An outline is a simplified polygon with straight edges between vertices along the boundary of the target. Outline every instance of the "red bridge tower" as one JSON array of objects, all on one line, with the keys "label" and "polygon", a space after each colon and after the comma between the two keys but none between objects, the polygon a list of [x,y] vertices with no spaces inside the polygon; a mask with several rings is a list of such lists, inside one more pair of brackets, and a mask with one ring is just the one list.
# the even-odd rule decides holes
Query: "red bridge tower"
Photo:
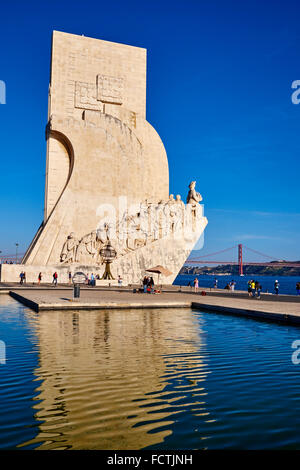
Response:
[{"label": "red bridge tower", "polygon": [[239,244],[238,247],[238,258],[239,270],[239,274],[240,276],[243,275],[243,251],[242,244]]}]

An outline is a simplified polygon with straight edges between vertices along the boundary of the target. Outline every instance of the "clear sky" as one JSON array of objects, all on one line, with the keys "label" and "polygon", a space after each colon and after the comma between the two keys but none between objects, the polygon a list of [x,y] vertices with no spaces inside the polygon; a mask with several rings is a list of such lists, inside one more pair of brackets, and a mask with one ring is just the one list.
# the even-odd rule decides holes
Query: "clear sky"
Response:
[{"label": "clear sky", "polygon": [[300,36],[299,21],[300,5],[298,1],[210,0],[126,0],[103,1],[30,0],[1,3],[1,21],[0,36],[1,46],[0,79],[6,83],[6,104],[0,104],[0,154],[1,158],[0,211],[0,251],[14,254],[16,241],[20,244],[19,251],[25,251],[43,217],[46,148],[45,135],[50,59],[51,34],[53,29],[148,48],[147,81],[147,118],[161,136],[167,152],[170,171],[170,192],[186,197],[189,181],[197,180],[197,188],[202,194],[209,223],[205,232],[204,254],[242,243],[252,248],[282,259],[300,259],[299,231],[300,227],[300,211],[299,202],[300,106],[292,103],[292,82],[300,78]]}]

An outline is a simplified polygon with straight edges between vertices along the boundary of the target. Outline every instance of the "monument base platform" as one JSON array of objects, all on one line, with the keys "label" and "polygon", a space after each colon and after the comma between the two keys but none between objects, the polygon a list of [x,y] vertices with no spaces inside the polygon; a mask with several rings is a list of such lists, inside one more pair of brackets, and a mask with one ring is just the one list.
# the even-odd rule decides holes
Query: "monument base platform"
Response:
[{"label": "monument base platform", "polygon": [[[57,283],[69,283],[69,272],[73,276],[75,272],[82,272],[90,278],[92,273],[96,278],[97,274],[101,278],[103,275],[104,270],[103,266],[87,266],[74,264],[66,266],[49,265],[45,266],[19,264],[2,264],[0,267],[0,282],[18,282],[20,279],[20,273],[25,271],[26,277],[26,282],[31,283],[38,283],[38,277],[41,272],[42,277],[41,283],[51,283],[53,280],[53,275],[56,271],[58,275]],[[104,286],[109,284],[100,284]],[[105,283],[108,281],[102,281]]]},{"label": "monument base platform", "polygon": [[[101,280],[103,279],[97,280],[96,278],[96,286],[105,287],[115,286],[119,286],[118,280]],[[124,282],[122,279],[122,286],[128,286],[127,282]]]}]

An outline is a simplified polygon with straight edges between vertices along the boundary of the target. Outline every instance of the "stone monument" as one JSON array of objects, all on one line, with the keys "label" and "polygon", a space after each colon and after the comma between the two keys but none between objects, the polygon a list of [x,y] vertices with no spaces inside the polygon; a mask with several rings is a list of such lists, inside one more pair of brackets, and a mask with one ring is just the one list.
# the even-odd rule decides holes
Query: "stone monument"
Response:
[{"label": "stone monument", "polygon": [[[161,138],[146,119],[146,49],[55,31],[52,40],[51,75],[49,93],[48,123],[46,128],[47,150],[44,219],[22,261],[22,268],[26,270],[27,282],[35,282],[39,272],[43,273],[43,281],[51,281],[53,271],[58,271],[58,282],[67,282],[69,272],[82,271],[88,274],[92,272],[102,278],[106,266],[100,254],[109,242],[117,254],[111,265],[112,276],[116,279],[119,275],[126,283],[138,283],[144,275],[146,269],[159,265],[166,267],[173,274],[160,280],[164,283],[171,284],[206,226],[207,221],[202,212],[201,195],[195,191],[195,182],[191,182],[186,206],[179,195],[169,195],[169,174],[167,157]],[[1,281],[17,281],[21,266],[2,265]]]}]

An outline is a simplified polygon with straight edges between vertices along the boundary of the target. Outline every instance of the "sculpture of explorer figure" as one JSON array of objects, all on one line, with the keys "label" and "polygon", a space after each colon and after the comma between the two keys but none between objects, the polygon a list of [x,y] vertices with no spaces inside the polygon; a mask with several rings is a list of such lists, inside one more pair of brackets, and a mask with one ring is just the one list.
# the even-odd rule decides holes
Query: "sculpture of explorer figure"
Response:
[{"label": "sculpture of explorer figure", "polygon": [[79,241],[75,237],[73,232],[71,232],[63,246],[62,251],[60,257],[60,261],[63,263],[70,263],[75,262],[76,258],[76,252]]},{"label": "sculpture of explorer figure", "polygon": [[189,186],[190,189],[188,193],[187,200],[187,204],[191,204],[195,205],[201,201],[202,201],[202,197],[200,193],[196,192],[195,188],[196,182],[197,181],[192,181]]}]

